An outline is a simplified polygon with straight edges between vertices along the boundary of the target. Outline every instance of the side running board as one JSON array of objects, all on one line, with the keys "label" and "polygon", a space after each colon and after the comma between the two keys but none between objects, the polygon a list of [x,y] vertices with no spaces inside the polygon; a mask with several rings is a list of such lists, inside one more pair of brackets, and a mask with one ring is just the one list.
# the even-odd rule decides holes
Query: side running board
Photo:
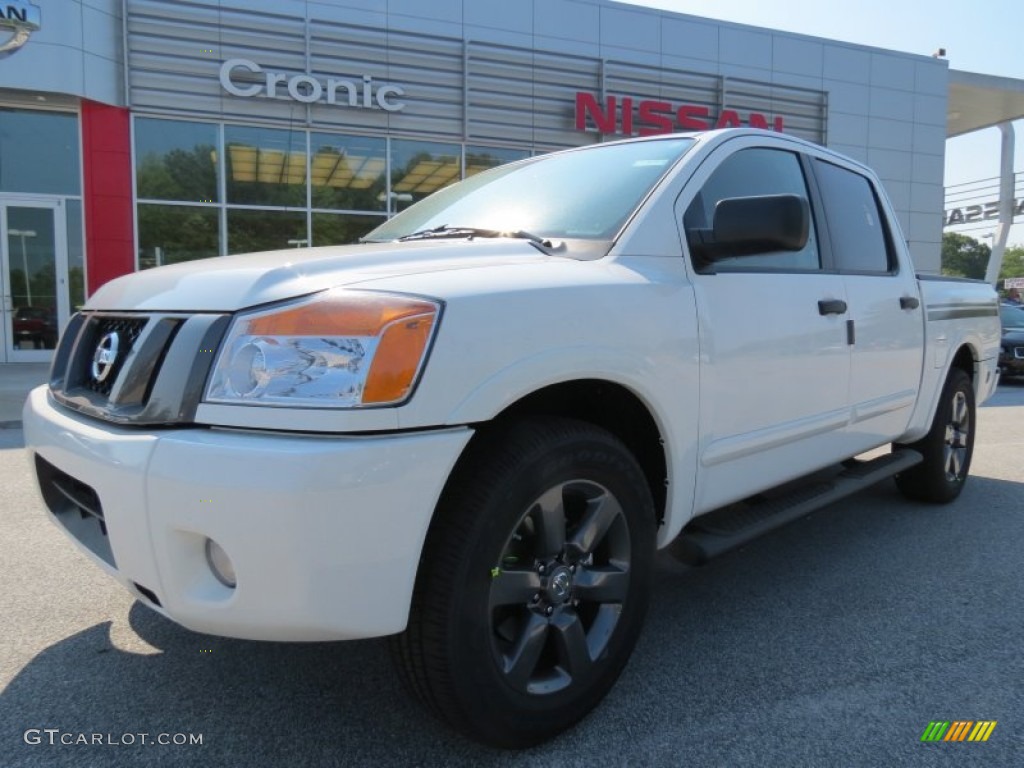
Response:
[{"label": "side running board", "polygon": [[688,563],[699,564],[744,544],[768,532],[847,496],[851,495],[922,462],[924,457],[917,451],[905,449],[865,461],[849,460],[842,464],[842,470],[831,476],[822,477],[822,473],[816,473],[803,483],[787,484],[788,490],[768,498],[760,496],[713,511],[692,521],[668,549],[673,555]]}]

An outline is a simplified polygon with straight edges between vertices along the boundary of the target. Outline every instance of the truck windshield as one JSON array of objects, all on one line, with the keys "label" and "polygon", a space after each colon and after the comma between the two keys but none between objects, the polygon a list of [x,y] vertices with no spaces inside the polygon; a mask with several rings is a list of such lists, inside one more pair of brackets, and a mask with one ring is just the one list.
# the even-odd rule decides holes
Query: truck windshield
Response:
[{"label": "truck windshield", "polygon": [[611,240],[656,183],[693,144],[692,138],[676,138],[604,145],[529,159],[486,171],[429,196],[368,234],[362,241],[377,242],[395,240],[412,235],[458,237],[504,234],[548,238]]}]

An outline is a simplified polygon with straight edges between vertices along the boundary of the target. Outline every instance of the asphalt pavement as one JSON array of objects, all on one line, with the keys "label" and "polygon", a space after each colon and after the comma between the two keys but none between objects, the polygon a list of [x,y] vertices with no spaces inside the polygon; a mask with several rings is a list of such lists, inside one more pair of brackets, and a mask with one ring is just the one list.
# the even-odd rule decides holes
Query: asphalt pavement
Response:
[{"label": "asphalt pavement", "polygon": [[[74,549],[46,519],[32,479],[19,428],[0,429],[0,761],[2,766],[455,766],[1024,766],[1024,576],[1024,385],[1005,385],[980,413],[973,476],[958,502],[938,508],[904,501],[890,481],[812,515],[697,569],[660,555],[650,617],[633,659],[606,701],[577,728],[538,748],[520,752],[495,751],[466,742],[407,700],[391,667],[385,641],[286,645],[211,638],[184,630],[137,603]],[[934,720],[997,720],[987,743],[920,743],[922,732]],[[201,738],[202,744],[142,744],[148,742]]]}]

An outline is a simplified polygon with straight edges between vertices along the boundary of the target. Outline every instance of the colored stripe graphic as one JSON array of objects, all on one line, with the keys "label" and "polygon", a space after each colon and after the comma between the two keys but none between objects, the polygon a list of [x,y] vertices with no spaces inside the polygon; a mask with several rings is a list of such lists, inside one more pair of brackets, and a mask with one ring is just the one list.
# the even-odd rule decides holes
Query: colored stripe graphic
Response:
[{"label": "colored stripe graphic", "polygon": [[973,721],[954,721],[949,731],[943,741],[963,741],[967,734],[969,728],[973,725]]},{"label": "colored stripe graphic", "polygon": [[969,741],[987,741],[994,729],[998,721],[979,721],[968,738]]},{"label": "colored stripe graphic", "polygon": [[921,742],[957,742],[970,741],[975,742],[988,741],[998,721],[931,721],[920,737]]}]

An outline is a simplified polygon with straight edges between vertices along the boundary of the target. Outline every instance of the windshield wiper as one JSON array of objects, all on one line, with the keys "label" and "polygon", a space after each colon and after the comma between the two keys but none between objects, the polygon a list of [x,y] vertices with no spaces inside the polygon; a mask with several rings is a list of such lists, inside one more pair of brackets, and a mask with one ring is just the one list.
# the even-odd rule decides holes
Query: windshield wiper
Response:
[{"label": "windshield wiper", "polygon": [[476,237],[487,238],[507,238],[524,239],[537,246],[548,248],[553,247],[550,240],[522,230],[508,231],[461,226],[442,225],[437,227],[417,231],[396,239],[401,242],[416,240],[440,238],[466,238],[471,240]]}]

